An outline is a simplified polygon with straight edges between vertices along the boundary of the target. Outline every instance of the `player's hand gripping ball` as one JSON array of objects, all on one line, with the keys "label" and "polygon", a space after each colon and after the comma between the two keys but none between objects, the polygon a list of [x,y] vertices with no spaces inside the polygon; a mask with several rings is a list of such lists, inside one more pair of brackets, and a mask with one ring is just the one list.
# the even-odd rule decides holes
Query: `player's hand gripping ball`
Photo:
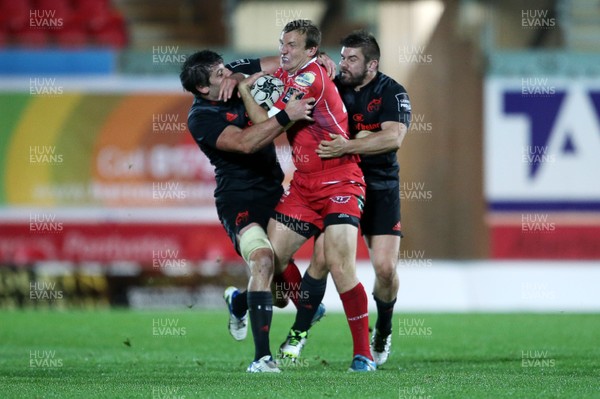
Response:
[{"label": "player's hand gripping ball", "polygon": [[257,79],[250,89],[251,94],[257,103],[268,110],[272,107],[283,93],[284,89],[284,85],[281,80],[271,75],[264,75]]}]

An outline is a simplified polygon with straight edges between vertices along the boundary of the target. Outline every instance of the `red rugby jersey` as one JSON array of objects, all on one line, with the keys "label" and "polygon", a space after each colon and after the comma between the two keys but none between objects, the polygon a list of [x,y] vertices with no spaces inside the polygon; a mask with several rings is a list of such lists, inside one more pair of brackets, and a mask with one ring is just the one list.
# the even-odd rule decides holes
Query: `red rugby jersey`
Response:
[{"label": "red rugby jersey", "polygon": [[321,159],[315,152],[321,140],[331,140],[328,133],[335,133],[349,139],[348,114],[335,85],[328,77],[325,69],[316,62],[315,57],[293,75],[280,68],[273,74],[285,83],[285,91],[269,112],[270,116],[285,108],[286,104],[295,92],[305,93],[301,97],[314,97],[316,102],[311,116],[316,122],[301,121],[297,122],[287,130],[287,137],[292,149],[293,161],[296,168],[299,172],[308,173],[321,171],[349,163],[357,163],[360,159],[358,155],[346,155],[338,158],[328,159]]}]

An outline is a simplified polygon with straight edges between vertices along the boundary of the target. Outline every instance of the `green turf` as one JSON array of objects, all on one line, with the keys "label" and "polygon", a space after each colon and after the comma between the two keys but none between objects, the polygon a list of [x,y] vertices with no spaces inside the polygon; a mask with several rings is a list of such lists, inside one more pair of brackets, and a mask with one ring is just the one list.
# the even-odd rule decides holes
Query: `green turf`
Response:
[{"label": "green turf", "polygon": [[[351,357],[351,338],[343,314],[330,314],[314,328],[299,365],[286,367],[280,375],[249,375],[245,370],[253,354],[251,335],[245,342],[234,342],[226,331],[226,312],[210,312],[191,309],[182,312],[101,311],[97,312],[10,311],[0,312],[0,398],[239,398],[429,398],[600,398],[600,319],[599,315],[547,314],[445,314],[397,315],[394,326],[393,353],[389,361],[375,373],[361,374],[347,372]],[[293,314],[275,313],[271,349],[276,349],[291,324]],[[153,323],[177,325],[169,331],[180,335],[157,335],[168,331],[153,328]]]}]

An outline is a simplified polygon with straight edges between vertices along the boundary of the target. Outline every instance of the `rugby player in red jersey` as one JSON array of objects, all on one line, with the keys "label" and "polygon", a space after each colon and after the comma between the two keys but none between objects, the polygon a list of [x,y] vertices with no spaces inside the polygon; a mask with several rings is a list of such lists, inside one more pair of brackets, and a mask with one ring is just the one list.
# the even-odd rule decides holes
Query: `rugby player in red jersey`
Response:
[{"label": "rugby player in red jersey", "polygon": [[[376,366],[370,353],[368,331],[368,302],[366,293],[356,274],[355,263],[358,228],[363,205],[365,184],[362,172],[357,163],[360,158],[356,155],[347,155],[330,159],[321,159],[316,152],[321,140],[330,140],[330,133],[349,138],[347,114],[336,87],[316,60],[321,37],[320,31],[310,20],[297,20],[286,24],[280,37],[280,68],[273,74],[285,83],[285,92],[268,113],[255,103],[250,93],[250,86],[262,73],[257,73],[240,83],[238,88],[250,117],[257,124],[273,116],[283,125],[287,125],[286,131],[296,169],[290,186],[275,209],[276,215],[269,223],[267,232],[275,253],[275,268],[284,273],[289,260],[308,239],[320,233],[320,237],[316,240],[312,262],[323,263],[331,274],[343,304],[353,339],[353,359],[350,367],[351,371],[374,371]],[[282,357],[297,358],[306,341],[307,333],[315,310],[321,302],[325,291],[326,277],[307,274],[302,279],[300,304],[295,323],[280,350]],[[301,121],[292,124],[282,111],[291,98],[300,95],[316,99],[311,115],[315,122]]]}]

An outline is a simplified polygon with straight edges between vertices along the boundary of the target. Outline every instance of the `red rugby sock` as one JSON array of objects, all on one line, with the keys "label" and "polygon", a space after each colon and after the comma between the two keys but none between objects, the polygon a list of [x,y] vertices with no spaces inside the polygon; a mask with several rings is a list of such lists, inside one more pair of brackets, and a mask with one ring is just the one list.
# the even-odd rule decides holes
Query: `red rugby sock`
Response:
[{"label": "red rugby sock", "polygon": [[287,296],[291,299],[297,309],[298,307],[300,285],[301,286],[302,277],[298,268],[294,261],[290,260],[287,267],[284,272],[280,274],[274,275],[274,282],[277,284],[282,284],[285,292]]},{"label": "red rugby sock", "polygon": [[358,355],[362,355],[373,361],[370,351],[369,342],[368,302],[368,299],[362,283],[358,283],[355,287],[350,290],[340,294],[340,296],[352,335],[353,343],[354,356]]}]

